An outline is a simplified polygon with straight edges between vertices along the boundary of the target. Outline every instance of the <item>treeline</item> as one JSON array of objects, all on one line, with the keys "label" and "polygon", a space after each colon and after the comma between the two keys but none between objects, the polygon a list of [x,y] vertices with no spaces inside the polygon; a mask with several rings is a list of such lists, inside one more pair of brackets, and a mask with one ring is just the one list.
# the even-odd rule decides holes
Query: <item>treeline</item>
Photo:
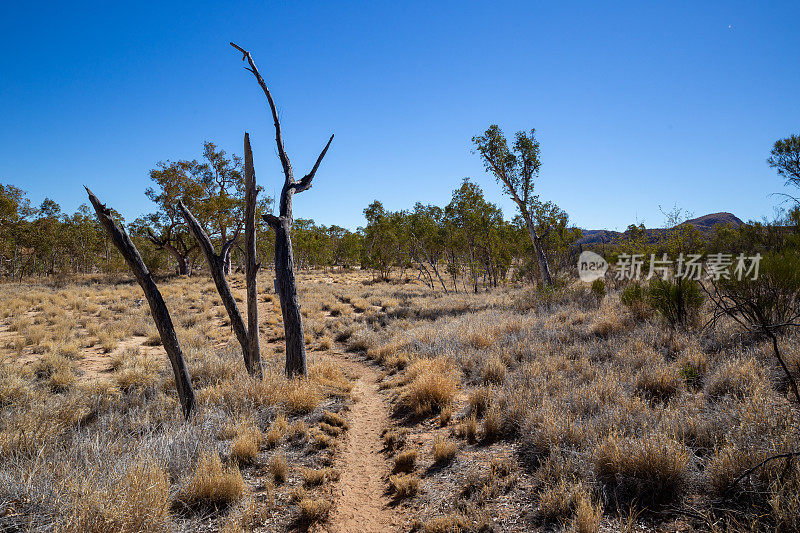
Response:
[{"label": "treeline", "polygon": [[[319,225],[310,219],[296,219],[292,229],[295,265],[299,269],[361,268],[371,270],[375,279],[414,277],[433,288],[444,291],[476,290],[510,281],[539,280],[534,250],[524,221],[519,215],[506,221],[499,207],[486,199],[480,186],[465,179],[445,207],[418,203],[408,210],[389,211],[377,200],[363,210],[367,224],[354,231],[335,225]],[[0,273],[6,279],[20,280],[24,277],[123,272],[127,269],[87,205],[81,205],[74,214],[66,214],[52,199],[46,199],[38,206],[33,206],[24,191],[11,185],[0,184]],[[172,272],[189,275],[203,270],[205,263],[193,239],[164,196],[167,189],[173,201],[191,202],[216,245],[229,238],[239,240],[241,211],[228,218],[218,217],[214,204],[238,205],[241,200],[237,187],[232,188],[227,199],[207,188],[188,189],[186,179],[164,181],[165,168],[175,178],[175,163],[164,163],[151,173],[163,185],[147,190],[148,196],[157,198],[163,209],[125,225],[151,270],[164,274]],[[613,263],[619,254],[638,254],[675,257],[678,253],[756,252],[800,247],[800,209],[794,208],[783,218],[770,222],[751,222],[737,227],[720,225],[705,233],[690,225],[679,225],[655,238],[642,226],[630,225],[617,242],[589,246]],[[569,226],[568,215],[552,204],[544,204],[536,214],[537,229],[543,236],[543,247],[555,275],[571,272],[581,248],[573,245],[581,236],[581,230]],[[273,256],[273,234],[266,224],[260,224],[257,237],[259,256],[267,260]],[[230,260],[233,269],[242,269],[243,251],[234,245]],[[259,209],[270,210],[272,198],[262,198]],[[670,213],[667,218],[679,223],[680,212]],[[182,183],[183,192],[177,195],[174,182]],[[120,213],[113,213],[118,222],[124,222]]]},{"label": "treeline", "polygon": [[786,211],[779,211],[772,220],[755,221],[739,224],[726,223],[715,225],[711,228],[700,228],[682,222],[689,216],[677,208],[667,215],[667,229],[648,230],[643,224],[636,225],[632,224],[616,239],[610,242],[589,244],[585,246],[579,246],[579,250],[587,249],[601,254],[611,263],[615,263],[621,254],[629,255],[638,254],[648,260],[652,256],[659,258],[666,256],[673,260],[681,254],[693,254],[704,256],[715,254],[751,254],[783,251],[788,250],[800,250],[800,207],[795,206]]},{"label": "treeline", "polygon": [[[442,291],[478,290],[480,286],[495,286],[508,280],[528,278],[535,279],[538,275],[533,259],[534,255],[525,222],[518,216],[510,221],[505,220],[499,207],[485,199],[483,192],[477,184],[465,179],[459,188],[454,191],[450,203],[443,207],[418,203],[411,210],[387,212],[379,201],[374,201],[364,212],[367,224],[363,231],[363,243],[364,265],[385,280],[393,269],[400,269],[401,277],[406,270],[412,270],[418,279],[432,287],[439,287]],[[550,229],[542,232],[549,261],[559,268],[572,261],[574,253],[570,246],[581,234],[579,229],[569,227],[567,214],[552,204],[543,205],[536,217],[538,227]]]},{"label": "treeline", "polygon": [[[499,207],[486,199],[480,186],[465,178],[445,207],[418,203],[408,210],[388,211],[376,200],[364,210],[366,225],[354,231],[335,225],[317,225],[312,219],[296,219],[291,229],[296,269],[360,268],[371,270],[375,279],[412,276],[443,291],[477,290],[515,280],[549,281],[542,276],[574,274],[575,259],[583,248],[575,245],[582,231],[570,226],[567,214],[551,202],[541,202],[532,191],[539,167],[539,147],[533,132],[518,132],[510,146],[497,125],[472,140],[488,169],[519,209],[516,217],[506,221]],[[206,141],[200,160],[161,161],[150,172],[151,186],[145,192],[156,210],[125,225],[146,262],[153,272],[189,275],[204,267],[202,256],[177,207],[180,201],[190,209],[216,246],[231,242],[226,271],[240,267],[244,256],[240,243],[244,213],[244,181],[241,159]],[[23,190],[11,185],[0,184],[0,276],[6,279],[67,274],[109,273],[125,270],[122,260],[110,245],[92,211],[84,204],[70,216],[49,198],[34,207]],[[589,246],[613,263],[619,254],[738,253],[800,248],[800,200],[789,196],[794,205],[785,217],[769,222],[717,227],[705,232],[680,222],[686,219],[678,209],[667,215],[667,230],[656,239],[642,226],[631,225],[617,242]],[[767,161],[789,185],[800,187],[800,136],[794,135],[776,142]],[[258,254],[264,264],[273,257],[274,236],[266,224],[259,224],[257,231]],[[257,221],[272,210],[273,198],[261,195],[257,208]],[[119,212],[112,215],[122,222]]]},{"label": "treeline", "polygon": [[[475,290],[484,285],[496,285],[509,280],[537,276],[525,223],[519,218],[505,220],[499,207],[486,200],[480,187],[466,178],[445,207],[418,203],[410,210],[387,211],[379,200],[374,202],[363,211],[368,224],[354,231],[335,225],[319,225],[309,219],[296,219],[292,229],[295,262],[298,269],[362,268],[372,270],[375,279],[388,279],[393,275],[401,279],[412,275],[430,286],[446,291]],[[12,185],[0,184],[0,272],[4,278],[18,280],[24,277],[123,272],[127,269],[117,251],[111,246],[94,214],[87,205],[81,205],[74,214],[66,214],[52,199],[45,199],[40,206],[33,206],[24,191]],[[161,163],[150,175],[158,185],[145,192],[161,209],[125,225],[151,270],[164,274],[171,272],[190,275],[204,269],[203,259],[187,229],[172,207],[179,200],[193,207],[205,230],[217,245],[225,239],[239,239],[241,212],[237,209],[242,199],[237,186],[228,189],[227,196],[186,179],[191,172],[197,173],[195,162]],[[571,258],[570,244],[580,236],[580,230],[568,227],[568,216],[562,211],[554,208],[542,212],[541,224],[553,227],[546,238],[549,258],[554,265],[565,266]],[[273,256],[273,234],[264,223],[258,229],[259,256],[266,259]],[[242,250],[234,246],[229,260],[233,269],[241,268]],[[213,205],[235,205],[233,216],[220,217]],[[259,209],[268,210],[272,202],[271,198],[262,198]],[[117,222],[124,223],[122,216],[114,212]]]}]

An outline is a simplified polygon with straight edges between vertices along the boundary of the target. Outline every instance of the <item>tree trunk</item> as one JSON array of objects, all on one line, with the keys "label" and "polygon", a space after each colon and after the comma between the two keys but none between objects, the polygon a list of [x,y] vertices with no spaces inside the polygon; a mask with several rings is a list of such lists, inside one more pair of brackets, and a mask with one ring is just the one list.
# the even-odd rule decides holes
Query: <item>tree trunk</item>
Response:
[{"label": "tree trunk", "polygon": [[127,233],[114,222],[110,215],[110,210],[98,200],[96,196],[87,188],[89,198],[102,225],[134,274],[138,282],[142,288],[148,301],[152,316],[158,330],[162,343],[169,358],[172,368],[177,390],[184,415],[188,419],[192,412],[195,404],[195,397],[187,367],[184,360],[169,312],[161,294],[139,253]]},{"label": "tree trunk", "polygon": [[301,312],[297,295],[293,264],[293,259],[290,230],[293,222],[292,205],[293,194],[310,189],[313,179],[333,139],[332,135],[308,174],[298,181],[294,179],[292,166],[283,144],[281,127],[276,106],[269,90],[258,70],[249,52],[231,42],[230,44],[244,55],[242,59],[248,61],[250,70],[267,98],[275,128],[275,138],[279,157],[285,178],[280,197],[279,216],[265,215],[264,219],[275,232],[275,257],[276,287],[280,300],[284,324],[286,348],[286,376],[306,375],[307,369],[305,343]]},{"label": "tree trunk", "polygon": [[224,257],[227,251],[232,244],[230,241],[223,246],[223,250],[220,254],[216,254],[210,239],[191,212],[180,200],[178,206],[208,262],[209,269],[222,302],[228,314],[232,328],[242,349],[246,368],[250,375],[260,373],[260,369],[253,365],[253,361],[259,360],[260,354],[249,354],[248,332],[224,274]]},{"label": "tree trunk", "polygon": [[285,368],[287,376],[306,375],[307,371],[306,353],[304,333],[301,311],[296,289],[296,282],[294,272],[292,246],[290,236],[290,225],[288,220],[283,219],[275,229],[275,261],[276,285],[280,301],[285,332],[286,352]]},{"label": "tree trunk", "polygon": [[[248,133],[245,133],[244,139],[245,175],[245,263],[246,292],[248,323],[248,352],[251,359],[250,366],[255,369],[258,376],[262,375],[260,355],[260,342],[257,300],[257,273],[260,267],[256,260],[256,227],[255,220],[258,189],[256,185],[251,147]],[[228,258],[230,262],[230,252]]]},{"label": "tree trunk", "polygon": [[232,267],[232,252],[233,248],[232,246],[228,248],[227,247],[225,255],[223,259],[223,272],[226,277],[230,274]]},{"label": "tree trunk", "polygon": [[448,290],[442,277],[440,274],[435,262],[431,262],[431,264],[432,268],[438,279],[446,295],[448,292]]},{"label": "tree trunk", "polygon": [[176,267],[176,273],[179,275],[188,275],[188,266],[186,258],[176,251],[174,254],[176,259],[177,266]]},{"label": "tree trunk", "polygon": [[532,220],[529,213],[525,210],[521,209],[535,252],[539,268],[541,279],[543,283],[546,287],[552,287],[552,279],[547,259],[543,251],[540,238],[537,234]]}]

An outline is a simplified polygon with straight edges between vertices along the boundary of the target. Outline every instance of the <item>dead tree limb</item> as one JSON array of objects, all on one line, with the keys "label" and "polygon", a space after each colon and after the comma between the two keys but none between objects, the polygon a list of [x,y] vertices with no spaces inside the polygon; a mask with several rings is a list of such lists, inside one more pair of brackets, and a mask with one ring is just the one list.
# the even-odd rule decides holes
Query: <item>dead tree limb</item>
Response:
[{"label": "dead tree limb", "polygon": [[256,207],[258,191],[256,184],[251,146],[248,133],[244,134],[244,154],[245,162],[244,166],[245,182],[245,269],[248,324],[248,341],[249,353],[252,359],[251,363],[261,375],[259,327],[257,301],[257,275],[260,265],[256,260]]},{"label": "dead tree limb", "polygon": [[183,202],[179,201],[177,205],[206,258],[212,277],[223,304],[229,316],[232,328],[242,349],[246,368],[250,375],[260,374],[260,365],[252,364],[260,360],[260,354],[251,354],[247,330],[224,273],[225,261],[225,244],[220,255],[215,252],[212,242],[197,220]]},{"label": "dead tree limb", "polygon": [[767,463],[777,459],[786,458],[790,460],[795,457],[800,456],[800,452],[787,452],[768,457],[752,467],[749,468],[743,472],[728,486],[723,494],[724,496],[728,496],[741,481],[752,474],[757,470],[767,464]]},{"label": "dead tree limb", "polygon": [[153,319],[159,332],[160,337],[171,364],[179,397],[184,415],[188,419],[192,412],[195,404],[195,397],[188,370],[183,357],[170,315],[162,296],[149,271],[126,231],[115,223],[110,215],[110,210],[87,188],[85,188],[100,222],[134,274],[148,301]]},{"label": "dead tree limb", "polygon": [[301,312],[297,294],[296,283],[293,266],[293,255],[291,239],[291,226],[293,221],[292,206],[293,195],[310,189],[313,179],[333,139],[332,135],[318,157],[310,172],[298,181],[294,179],[292,166],[284,147],[280,122],[273,98],[248,51],[231,42],[231,46],[243,54],[243,59],[250,65],[247,69],[252,73],[267,98],[275,128],[277,149],[285,177],[279,201],[279,216],[265,215],[264,219],[275,232],[275,260],[276,286],[280,301],[284,324],[286,345],[286,372],[289,377],[296,375],[306,375],[307,370],[305,342]]}]

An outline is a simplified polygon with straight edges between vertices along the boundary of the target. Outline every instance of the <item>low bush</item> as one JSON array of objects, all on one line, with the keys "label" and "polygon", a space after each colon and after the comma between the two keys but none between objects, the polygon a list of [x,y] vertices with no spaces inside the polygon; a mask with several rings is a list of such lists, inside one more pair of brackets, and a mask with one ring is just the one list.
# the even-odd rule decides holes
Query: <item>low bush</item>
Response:
[{"label": "low bush", "polygon": [[638,283],[631,283],[625,287],[620,295],[620,302],[627,307],[634,318],[639,321],[644,321],[649,319],[652,315],[652,309],[647,300],[647,290]]},{"label": "low bush", "polygon": [[591,292],[598,300],[602,300],[605,296],[607,292],[605,281],[601,278],[602,279],[597,279],[592,282],[591,287]]},{"label": "low bush", "polygon": [[687,326],[691,324],[696,320],[703,301],[703,296],[698,284],[693,280],[685,278],[677,278],[673,280],[665,280],[658,278],[652,278],[648,288],[647,295],[650,306],[658,312],[672,328]]},{"label": "low bush", "polygon": [[645,302],[646,300],[646,290],[639,283],[631,283],[625,287],[620,295],[620,302],[627,307],[631,307],[638,303]]}]

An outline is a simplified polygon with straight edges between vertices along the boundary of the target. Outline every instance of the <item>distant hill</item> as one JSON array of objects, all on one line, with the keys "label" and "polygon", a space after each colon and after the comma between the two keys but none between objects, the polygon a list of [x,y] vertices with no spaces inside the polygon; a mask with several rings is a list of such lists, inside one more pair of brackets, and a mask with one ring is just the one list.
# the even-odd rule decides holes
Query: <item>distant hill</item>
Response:
[{"label": "distant hill", "polygon": [[[714,226],[721,224],[727,224],[737,227],[743,223],[743,221],[731,213],[725,212],[720,212],[706,215],[688,220],[682,224],[692,225],[702,232],[709,232],[713,230]],[[607,230],[583,230],[583,237],[574,243],[577,245],[584,245],[613,243],[619,240],[623,236],[622,232]],[[672,228],[655,228],[646,230],[650,240],[655,240],[663,233]]]},{"label": "distant hill", "polygon": [[743,223],[743,221],[731,213],[725,212],[721,212],[719,213],[709,214],[686,221],[684,224],[691,224],[701,230],[711,230],[715,226],[719,224],[728,224],[737,227]]}]

